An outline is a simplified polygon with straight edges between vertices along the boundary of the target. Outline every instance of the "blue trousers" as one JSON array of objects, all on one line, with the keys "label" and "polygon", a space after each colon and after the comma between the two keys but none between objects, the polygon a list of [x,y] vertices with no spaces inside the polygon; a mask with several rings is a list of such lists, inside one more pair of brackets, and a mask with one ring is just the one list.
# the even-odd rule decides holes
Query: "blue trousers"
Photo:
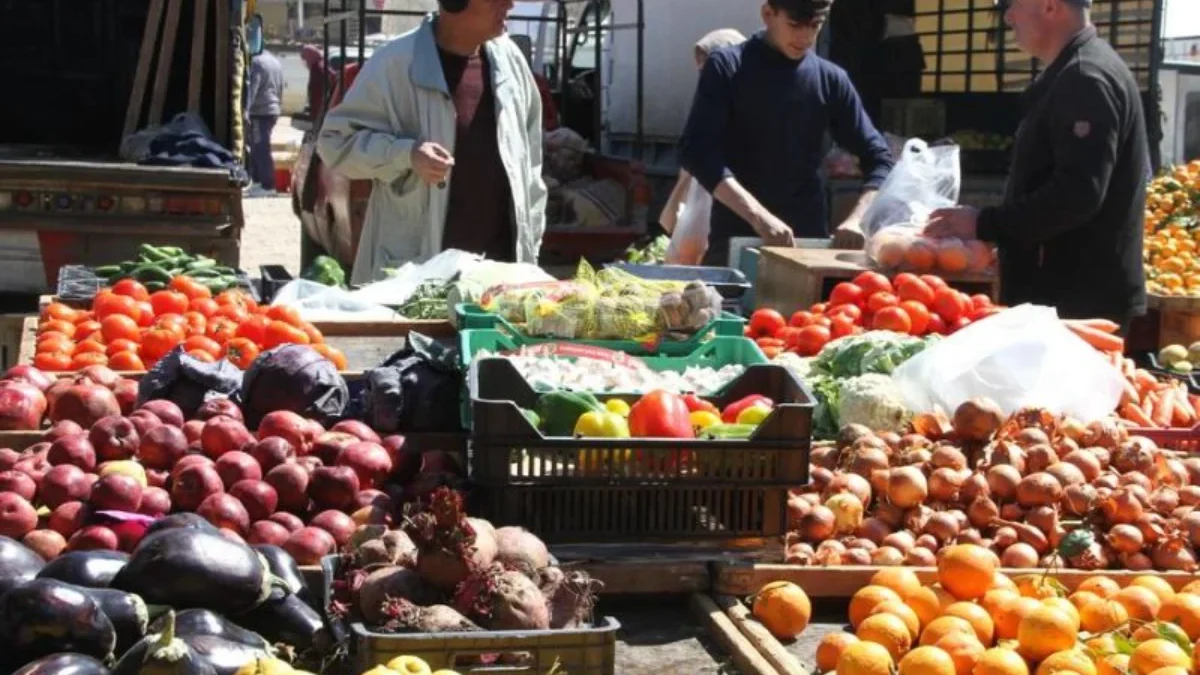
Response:
[{"label": "blue trousers", "polygon": [[278,116],[251,116],[250,121],[249,149],[250,157],[250,164],[249,171],[252,181],[261,185],[268,190],[275,190],[275,168],[271,148],[271,139],[272,131],[278,119]]}]

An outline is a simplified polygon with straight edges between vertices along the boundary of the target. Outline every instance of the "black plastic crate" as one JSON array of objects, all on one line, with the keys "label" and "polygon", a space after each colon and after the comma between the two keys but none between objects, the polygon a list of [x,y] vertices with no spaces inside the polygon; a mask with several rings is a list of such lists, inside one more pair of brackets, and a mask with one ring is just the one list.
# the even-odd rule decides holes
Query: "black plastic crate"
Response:
[{"label": "black plastic crate", "polygon": [[1152,352],[1147,354],[1145,360],[1147,365],[1147,369],[1157,376],[1170,378],[1184,382],[1187,386],[1190,394],[1200,395],[1200,382],[1197,378],[1197,370],[1195,369],[1187,373],[1182,373],[1167,367],[1160,363],[1155,353]]},{"label": "black plastic crate", "polygon": [[623,270],[640,278],[657,281],[671,281],[688,282],[699,280],[713,287],[719,294],[728,299],[738,299],[751,288],[751,284],[741,271],[734,268],[674,265],[659,265],[624,263],[613,263],[608,266]]},{"label": "black plastic crate", "polygon": [[261,302],[266,303],[272,302],[279,290],[294,279],[284,266],[276,264],[260,265],[261,293]]},{"label": "black plastic crate", "polygon": [[[96,275],[91,267],[80,265],[65,265],[60,268],[56,283],[56,297],[62,301],[74,303],[91,303],[99,289],[109,284],[107,280]],[[249,293],[256,302],[261,301],[260,295],[245,271],[237,270],[236,278],[238,287]]]},{"label": "black plastic crate", "polygon": [[[813,396],[789,370],[779,365],[753,365],[710,400],[721,407],[754,393],[774,399],[776,408],[748,440],[546,438],[528,422],[519,408],[533,408],[538,397],[507,359],[486,359],[479,362],[478,397],[472,401],[473,421],[469,454],[474,510],[498,525],[522,525],[552,543],[603,541],[768,538],[785,533],[787,490],[808,483]],[[638,396],[615,396],[632,403]]]}]

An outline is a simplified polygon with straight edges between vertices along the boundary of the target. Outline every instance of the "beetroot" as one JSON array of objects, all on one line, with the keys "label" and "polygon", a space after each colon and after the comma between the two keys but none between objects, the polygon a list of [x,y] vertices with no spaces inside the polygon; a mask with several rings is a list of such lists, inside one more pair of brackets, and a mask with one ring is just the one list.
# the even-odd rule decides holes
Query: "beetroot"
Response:
[{"label": "beetroot", "polygon": [[60,438],[52,443],[47,454],[47,460],[54,466],[69,464],[73,465],[85,471],[92,471],[96,466],[96,453],[86,434],[79,434]]},{"label": "beetroot", "polygon": [[404,532],[399,530],[388,530],[381,537],[363,542],[355,550],[355,558],[358,565],[364,568],[376,564],[399,565],[409,568],[415,567],[417,552],[416,547]]},{"label": "beetroot", "polygon": [[278,504],[278,495],[276,491],[270,484],[258,479],[247,479],[233,483],[229,489],[231,495],[239,500],[245,508],[251,521],[263,521],[276,511]]},{"label": "beetroot", "polygon": [[143,490],[141,504],[138,512],[145,515],[156,516],[161,516],[170,512],[172,507],[170,495],[166,490],[161,487],[148,487]]},{"label": "beetroot", "polygon": [[457,588],[453,602],[454,608],[467,617],[493,630],[543,630],[549,628],[550,618],[547,600],[538,587],[529,577],[518,571],[505,569],[501,564],[493,564],[475,571]]},{"label": "beetroot", "polygon": [[391,459],[386,450],[378,443],[367,441],[361,441],[348,446],[337,459],[336,464],[340,466],[348,466],[357,474],[360,487],[366,489],[381,486],[393,469]]},{"label": "beetroot", "polygon": [[3,375],[0,380],[25,382],[35,386],[38,390],[43,392],[47,390],[55,379],[46,373],[31,365],[25,364],[18,364],[8,369]]},{"label": "beetroot", "polygon": [[32,501],[36,495],[37,489],[37,484],[29,475],[14,470],[0,472],[0,492],[10,492],[18,495],[28,501]]},{"label": "beetroot", "polygon": [[294,412],[287,410],[279,410],[266,414],[262,419],[257,429],[257,436],[260,440],[271,437],[281,437],[288,441],[297,455],[307,454],[312,440],[309,436],[310,429],[306,419]]},{"label": "beetroot", "polygon": [[53,510],[47,521],[47,526],[68,538],[83,527],[91,515],[91,508],[81,501],[73,501],[62,504]]},{"label": "beetroot", "polygon": [[596,599],[596,591],[602,584],[581,570],[574,570],[565,574],[559,573],[560,579],[552,586],[553,592],[549,594],[545,592],[547,588],[543,586],[542,591],[549,602],[550,622],[550,629],[566,629],[583,627],[593,623],[593,611]]},{"label": "beetroot", "polygon": [[524,528],[510,526],[495,529],[495,537],[497,548],[496,561],[510,568],[522,572],[536,582],[540,579],[539,571],[550,565],[550,554],[544,542]]},{"label": "beetroot", "polygon": [[417,570],[425,582],[447,593],[452,592],[467,577],[471,570],[489,567],[496,554],[496,544],[491,526],[483,521],[475,521],[487,527],[478,527],[465,517],[462,495],[445,487],[437,489],[432,495],[428,507],[408,520],[403,528],[418,549]]},{"label": "beetroot", "polygon": [[45,474],[39,489],[38,499],[41,503],[51,509],[55,508],[67,502],[87,500],[90,490],[90,485],[86,473],[78,467],[70,464],[64,464],[54,467]]},{"label": "beetroot", "polygon": [[309,500],[307,492],[309,484],[309,475],[298,464],[282,464],[270,470],[263,479],[276,490],[278,497],[278,508],[288,511],[301,512],[307,508]]},{"label": "beetroot", "polygon": [[240,535],[249,529],[250,519],[246,509],[238,499],[227,493],[210,494],[196,509],[197,514],[203,517],[218,528],[232,530]]},{"label": "beetroot", "polygon": [[139,408],[139,410],[149,411],[157,417],[165,424],[181,429],[185,421],[185,417],[179,406],[170,400],[162,399],[156,399],[144,402]]},{"label": "beetroot", "polygon": [[202,430],[200,440],[203,452],[211,458],[216,459],[230,452],[240,450],[256,440],[239,420],[225,416],[218,416],[207,421]]},{"label": "beetroot", "polygon": [[389,618],[385,610],[385,604],[388,599],[402,599],[423,606],[438,602],[438,592],[424,584],[420,578],[413,570],[400,566],[386,566],[372,571],[366,576],[358,590],[356,606],[368,625],[380,625]]},{"label": "beetroot", "polygon": [[290,533],[294,532],[304,527],[303,521],[295,514],[284,511],[278,511],[270,516],[268,520],[275,522],[283,526]]},{"label": "beetroot", "polygon": [[176,509],[186,511],[196,511],[202,502],[211,496],[223,492],[223,485],[219,475],[213,466],[201,464],[193,464],[180,471],[173,483],[170,496],[172,502]]},{"label": "beetroot", "polygon": [[88,501],[96,510],[107,510],[131,512],[137,512],[141,506],[143,491],[141,484],[135,479],[126,475],[114,473],[102,477],[92,486]]},{"label": "beetroot", "polygon": [[164,424],[150,429],[142,435],[137,455],[139,460],[147,467],[162,470],[169,470],[188,453],[188,445],[186,437],[180,427]]},{"label": "beetroot", "polygon": [[163,421],[151,412],[146,410],[135,410],[127,415],[128,419],[133,423],[140,437],[145,438],[150,430],[159,426],[163,426]]},{"label": "beetroot", "polygon": [[358,437],[348,433],[335,431],[330,431],[323,433],[316,437],[310,449],[310,454],[320,459],[323,464],[328,465],[335,464],[347,448],[362,441]]},{"label": "beetroot", "polygon": [[276,522],[269,520],[261,520],[253,523],[250,527],[247,539],[249,544],[268,544],[282,547],[290,535],[288,529]]},{"label": "beetroot", "polygon": [[127,378],[120,378],[112,389],[119,406],[122,415],[128,415],[132,413],[136,406],[138,395],[138,382]]},{"label": "beetroot", "polygon": [[0,493],[0,535],[19,540],[36,528],[38,520],[37,513],[29,501],[14,493]]},{"label": "beetroot", "polygon": [[103,417],[121,414],[120,406],[111,390],[96,384],[73,384],[58,395],[50,409],[49,417],[52,421],[71,420],[83,427],[89,427]]},{"label": "beetroot", "polygon": [[345,546],[355,532],[357,525],[350,516],[340,511],[332,510],[326,510],[319,513],[310,520],[310,525],[324,530],[332,536],[338,548]]},{"label": "beetroot", "polygon": [[368,441],[376,443],[382,442],[380,436],[365,423],[359,420],[343,420],[336,423],[330,430],[334,432],[342,432],[350,434],[363,441]]},{"label": "beetroot", "polygon": [[89,525],[77,531],[68,539],[67,551],[107,550],[120,550],[120,542],[116,533],[108,527],[99,525]]},{"label": "beetroot", "polygon": [[269,472],[272,468],[296,458],[295,451],[291,444],[285,439],[280,437],[270,437],[257,441],[246,450],[259,464],[264,472]]},{"label": "beetroot", "polygon": [[296,561],[300,565],[313,565],[320,564],[321,559],[326,555],[333,553],[336,549],[336,544],[332,536],[327,532],[319,528],[308,526],[292,532],[282,546]]},{"label": "beetroot", "polygon": [[59,556],[65,549],[67,545],[66,539],[59,533],[51,529],[36,529],[26,534],[21,541],[28,548],[36,553],[44,560],[49,561]]},{"label": "beetroot", "polygon": [[84,380],[101,386],[111,390],[116,384],[120,378],[116,372],[107,366],[99,365],[90,365],[79,371],[76,376],[76,380]]},{"label": "beetroot", "polygon": [[89,431],[88,438],[99,461],[110,461],[131,459],[135,454],[141,442],[136,427],[129,419],[118,416],[102,418]]},{"label": "beetroot", "polygon": [[359,489],[359,481],[358,476],[352,468],[345,466],[321,467],[313,471],[308,488],[308,493],[317,506],[323,509],[333,509],[344,510],[353,505],[355,496]]},{"label": "beetroot", "polygon": [[0,381],[0,431],[25,430],[39,430],[48,405],[44,392],[31,383],[13,380]]},{"label": "beetroot", "polygon": [[383,610],[387,618],[383,625],[385,630],[395,632],[448,633],[481,631],[481,628],[453,608],[446,605],[433,605],[422,607],[403,599],[395,598],[387,601]]},{"label": "beetroot", "polygon": [[231,400],[227,398],[215,398],[204,402],[194,415],[194,419],[204,421],[220,416],[228,417],[240,422],[245,422],[241,409]]},{"label": "beetroot", "polygon": [[261,480],[263,476],[261,468],[251,455],[241,451],[232,451],[224,454],[217,459],[215,467],[221,477],[226,489],[230,488],[233,484],[244,480]]},{"label": "beetroot", "polygon": [[47,431],[42,434],[42,440],[49,443],[67,436],[86,435],[85,429],[75,422],[70,420],[62,420],[53,424]]}]

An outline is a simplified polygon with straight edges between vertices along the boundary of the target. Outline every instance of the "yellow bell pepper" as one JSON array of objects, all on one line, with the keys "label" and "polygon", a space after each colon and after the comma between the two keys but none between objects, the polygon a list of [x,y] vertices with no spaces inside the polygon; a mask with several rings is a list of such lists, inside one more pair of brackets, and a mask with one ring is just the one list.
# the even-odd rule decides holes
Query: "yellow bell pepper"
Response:
[{"label": "yellow bell pepper", "polygon": [[707,411],[694,411],[689,414],[689,420],[694,429],[698,432],[703,430],[715,424],[720,424],[722,421],[719,415],[713,412]]},{"label": "yellow bell pepper", "polygon": [[736,423],[740,425],[758,425],[771,414],[772,408],[759,404],[748,406],[737,415]]},{"label": "yellow bell pepper", "polygon": [[585,413],[577,420],[574,430],[574,435],[584,437],[615,438],[630,438],[630,432],[627,420],[618,413],[606,411],[594,411]]},{"label": "yellow bell pepper", "polygon": [[609,399],[603,404],[608,412],[619,415],[624,418],[629,418],[631,408],[628,403],[620,399]]}]

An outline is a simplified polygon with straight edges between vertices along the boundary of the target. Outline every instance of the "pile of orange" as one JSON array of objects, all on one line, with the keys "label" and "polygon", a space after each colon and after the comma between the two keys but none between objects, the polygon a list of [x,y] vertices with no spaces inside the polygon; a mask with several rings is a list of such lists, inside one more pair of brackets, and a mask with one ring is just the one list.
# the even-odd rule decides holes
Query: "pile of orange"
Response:
[{"label": "pile of orange", "polygon": [[242,290],[227,290],[215,296],[204,286],[185,276],[176,276],[166,289],[151,293],[139,282],[127,278],[97,292],[90,310],[76,309],[55,301],[41,310],[34,365],[40,369],[55,372],[79,370],[92,365],[104,365],[118,371],[144,371],[181,344],[186,353],[207,363],[225,359],[245,370],[263,350],[287,343],[308,344],[344,371],[347,365],[344,353],[325,343],[321,331],[302,319],[294,308],[283,306],[260,306]]},{"label": "pile of orange", "polygon": [[884,270],[903,270],[918,273],[939,272],[949,274],[974,273],[979,274],[989,271],[996,259],[995,248],[981,240],[935,239],[910,234],[907,228],[886,228],[876,234],[868,244],[868,252],[877,265]]},{"label": "pile of orange", "polygon": [[923,585],[911,568],[883,568],[850,600],[849,617],[853,632],[830,633],[821,640],[816,655],[818,671],[849,675],[1131,675],[1194,675],[1193,663],[1200,655],[1200,579],[1177,591],[1159,576],[1138,576],[1122,589],[1111,577],[1089,577],[1070,593],[1054,578],[1038,573],[1011,578],[999,572],[997,556],[982,547],[963,543],[946,549],[938,562],[937,584]]}]

